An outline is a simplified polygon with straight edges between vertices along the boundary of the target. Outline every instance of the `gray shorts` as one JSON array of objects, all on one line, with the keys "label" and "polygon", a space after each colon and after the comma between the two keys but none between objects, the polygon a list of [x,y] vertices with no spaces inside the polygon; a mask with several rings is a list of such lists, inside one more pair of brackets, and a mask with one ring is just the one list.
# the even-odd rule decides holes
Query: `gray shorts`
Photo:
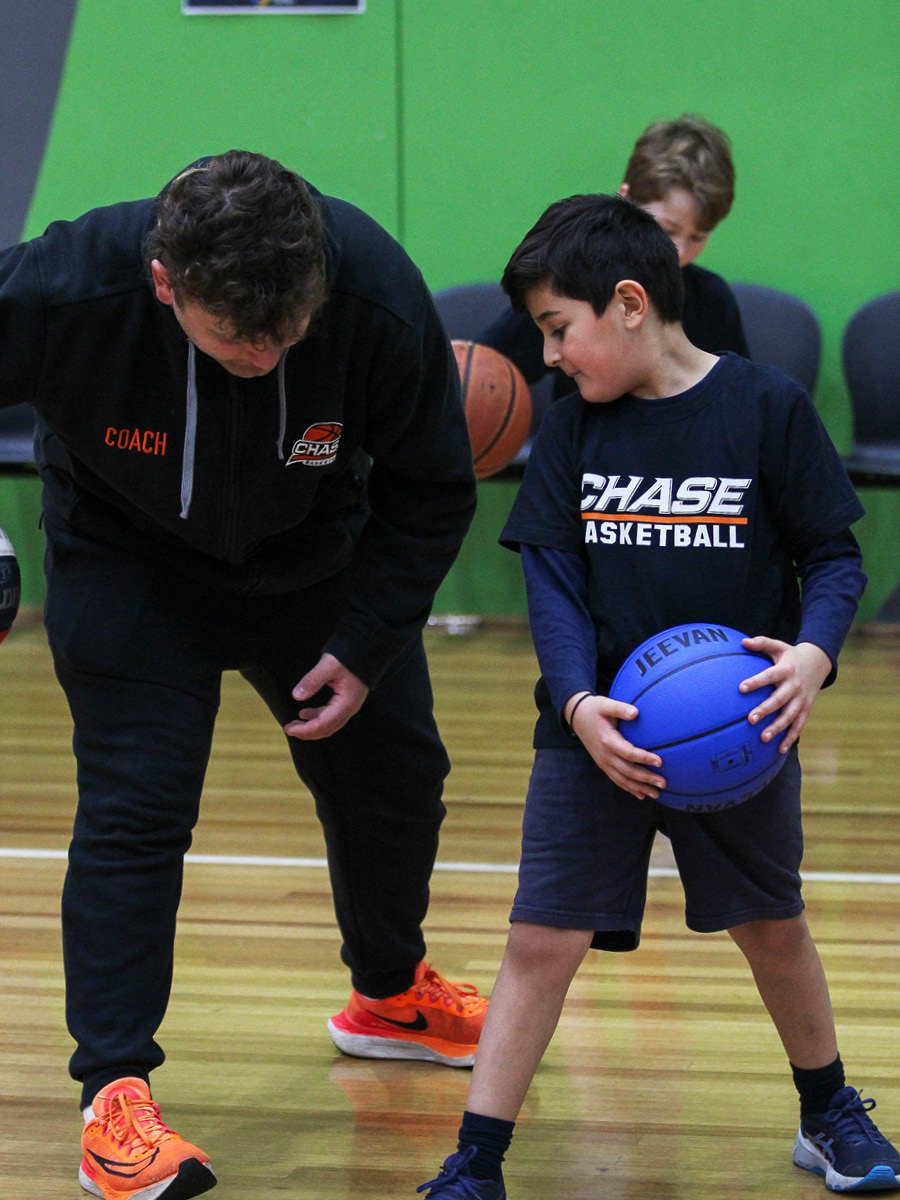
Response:
[{"label": "gray shorts", "polygon": [[638,946],[645,903],[650,852],[657,830],[669,838],[685,892],[687,927],[700,932],[722,931],[750,921],[792,918],[804,909],[799,871],[803,849],[800,804],[800,764],[795,746],[780,771],[759,794],[738,807],[705,814],[676,811],[649,799],[639,800],[614,785],[583,749],[537,749],[524,812],[519,884],[510,919],[564,928],[595,930],[594,949],[631,950]]}]

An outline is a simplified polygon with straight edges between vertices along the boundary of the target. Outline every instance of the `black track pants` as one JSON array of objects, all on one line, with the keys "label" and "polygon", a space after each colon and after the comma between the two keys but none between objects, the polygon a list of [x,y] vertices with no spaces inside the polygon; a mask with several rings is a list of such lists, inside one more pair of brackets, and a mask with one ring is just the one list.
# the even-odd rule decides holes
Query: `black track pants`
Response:
[{"label": "black track pants", "polygon": [[[170,576],[164,567],[66,532],[48,531],[48,632],[56,670],[74,718],[79,798],[63,898],[63,937],[69,1029],[78,1046],[69,1065],[87,1103],[104,1083],[123,1075],[145,1075],[165,1057],[154,1039],[167,1007],[172,975],[175,922],[182,884],[182,863],[197,817],[224,669],[237,669],[254,685],[280,725],[297,716],[290,689],[317,660],[345,601],[346,579],[339,576],[298,593],[246,599],[214,593]],[[415,965],[426,953],[421,928],[444,809],[440,794],[449,765],[433,719],[431,686],[421,640],[398,660],[348,724],[330,738],[308,743],[287,739],[297,772],[311,790],[325,835],[336,914],[353,985],[370,996],[391,995],[410,985]]]}]

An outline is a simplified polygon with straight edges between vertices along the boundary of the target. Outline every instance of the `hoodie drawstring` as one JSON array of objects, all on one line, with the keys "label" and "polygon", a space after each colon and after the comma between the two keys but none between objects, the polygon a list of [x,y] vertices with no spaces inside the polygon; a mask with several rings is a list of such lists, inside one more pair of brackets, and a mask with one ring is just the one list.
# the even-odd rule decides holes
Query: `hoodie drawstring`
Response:
[{"label": "hoodie drawstring", "polygon": [[186,422],[182,468],[181,501],[182,506],[180,514],[181,519],[187,519],[192,498],[194,475],[194,465],[196,441],[197,411],[196,360],[196,350],[193,342],[188,342],[188,372],[186,398]]},{"label": "hoodie drawstring", "polygon": [[288,348],[284,349],[279,360],[277,372],[279,396],[279,432],[276,447],[279,459],[283,461],[285,457],[284,452],[284,440],[286,429],[286,401],[285,378],[285,366]]}]

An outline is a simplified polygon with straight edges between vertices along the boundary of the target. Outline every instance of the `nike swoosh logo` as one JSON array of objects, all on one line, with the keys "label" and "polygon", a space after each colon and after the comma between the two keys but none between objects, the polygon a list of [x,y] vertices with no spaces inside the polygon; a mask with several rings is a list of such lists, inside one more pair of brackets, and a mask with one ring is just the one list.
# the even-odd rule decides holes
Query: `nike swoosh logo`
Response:
[{"label": "nike swoosh logo", "polygon": [[127,1179],[134,1179],[149,1167],[155,1161],[160,1151],[156,1147],[149,1156],[135,1163],[128,1164],[105,1158],[91,1150],[87,1150],[91,1158],[108,1174]]},{"label": "nike swoosh logo", "polygon": [[425,1031],[428,1027],[428,1022],[422,1013],[418,1012],[415,1020],[411,1022],[397,1020],[385,1017],[380,1014],[373,1013],[369,1010],[370,1014],[380,1020],[401,1028],[413,1031]]}]

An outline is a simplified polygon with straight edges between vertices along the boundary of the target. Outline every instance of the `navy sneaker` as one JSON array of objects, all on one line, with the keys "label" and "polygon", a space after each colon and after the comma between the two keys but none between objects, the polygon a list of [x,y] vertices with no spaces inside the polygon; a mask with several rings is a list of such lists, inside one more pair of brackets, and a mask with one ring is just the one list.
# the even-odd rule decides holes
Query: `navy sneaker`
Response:
[{"label": "navy sneaker", "polygon": [[835,1093],[826,1112],[802,1117],[793,1152],[793,1162],[800,1167],[824,1176],[827,1188],[837,1191],[887,1190],[900,1188],[900,1155],[891,1143],[881,1134],[868,1114],[875,1106],[874,1098],[862,1099],[860,1093],[851,1087],[846,1086]]},{"label": "navy sneaker", "polygon": [[470,1164],[477,1153],[477,1147],[469,1146],[463,1151],[455,1153],[446,1159],[440,1170],[437,1178],[419,1186],[415,1191],[423,1192],[427,1190],[428,1197],[441,1197],[441,1200],[507,1200],[507,1195],[503,1181],[479,1179],[471,1175]]}]

